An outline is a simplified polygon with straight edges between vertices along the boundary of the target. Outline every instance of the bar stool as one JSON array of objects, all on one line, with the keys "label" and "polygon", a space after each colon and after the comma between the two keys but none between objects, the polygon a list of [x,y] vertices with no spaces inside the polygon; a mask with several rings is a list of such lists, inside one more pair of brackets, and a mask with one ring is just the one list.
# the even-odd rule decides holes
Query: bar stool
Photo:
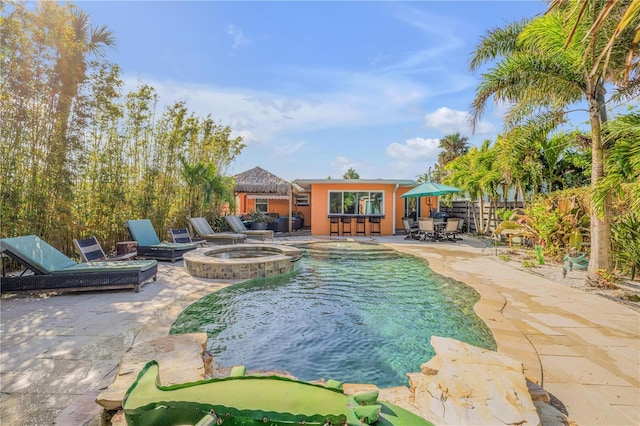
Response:
[{"label": "bar stool", "polygon": [[340,227],[340,218],[338,217],[331,217],[330,220],[330,238],[332,237],[331,236],[335,235],[339,236],[340,234],[339,225]]},{"label": "bar stool", "polygon": [[352,233],[351,228],[351,224],[352,220],[351,217],[343,216],[342,218],[341,216],[342,231],[342,235],[344,236],[348,233],[351,237]]},{"label": "bar stool", "polygon": [[366,236],[366,218],[364,217],[357,217],[356,220],[356,235],[359,236]]},{"label": "bar stool", "polygon": [[381,232],[380,228],[381,222],[381,218],[379,217],[371,217],[369,218],[370,226],[370,236],[375,236],[373,235],[381,236]]}]

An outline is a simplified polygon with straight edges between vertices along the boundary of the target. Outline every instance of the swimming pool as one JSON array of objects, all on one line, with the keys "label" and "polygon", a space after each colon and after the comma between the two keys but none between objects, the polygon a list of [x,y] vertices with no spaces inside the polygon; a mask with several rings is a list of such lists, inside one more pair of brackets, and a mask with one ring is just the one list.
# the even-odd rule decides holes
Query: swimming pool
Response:
[{"label": "swimming pool", "polygon": [[245,365],[247,369],[287,371],[302,380],[333,379],[353,383],[372,383],[382,387],[406,385],[406,372],[419,371],[419,366],[435,355],[429,341],[432,335],[451,337],[478,346],[495,350],[495,342],[489,329],[473,311],[473,306],[479,298],[478,293],[467,285],[434,273],[425,261],[379,245],[344,242],[328,242],[301,246],[303,257],[297,274],[273,278],[252,280],[229,287],[200,299],[182,312],[172,326],[171,333],[208,332],[208,350],[214,355],[214,362],[222,366]]}]

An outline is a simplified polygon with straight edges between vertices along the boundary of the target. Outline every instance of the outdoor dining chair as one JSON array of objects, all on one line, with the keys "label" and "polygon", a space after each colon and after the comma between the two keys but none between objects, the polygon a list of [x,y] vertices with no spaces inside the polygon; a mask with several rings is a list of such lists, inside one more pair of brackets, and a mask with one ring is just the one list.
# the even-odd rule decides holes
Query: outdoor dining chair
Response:
[{"label": "outdoor dining chair", "polygon": [[453,241],[457,241],[456,238],[457,233],[458,235],[458,226],[460,219],[456,218],[449,218],[446,223],[446,225],[443,231],[443,237],[448,240]]},{"label": "outdoor dining chair", "polygon": [[434,241],[437,239],[437,234],[434,226],[434,222],[432,218],[418,218],[419,235],[418,233],[419,239],[425,240],[428,238]]}]

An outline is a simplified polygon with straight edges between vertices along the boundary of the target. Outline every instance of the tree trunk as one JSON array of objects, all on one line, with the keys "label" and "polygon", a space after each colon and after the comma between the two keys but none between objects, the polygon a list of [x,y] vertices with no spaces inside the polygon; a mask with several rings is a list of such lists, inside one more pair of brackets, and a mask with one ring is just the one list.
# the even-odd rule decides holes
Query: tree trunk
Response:
[{"label": "tree trunk", "polygon": [[480,195],[479,204],[479,222],[480,223],[476,222],[476,227],[477,231],[481,234],[484,234],[485,225],[484,216],[484,197]]},{"label": "tree trunk", "polygon": [[[476,233],[480,233],[479,223],[476,211],[476,207],[475,202],[471,201],[470,202],[472,210],[472,214],[474,225],[475,225]],[[470,224],[469,226],[469,232],[470,230]]]},{"label": "tree trunk", "polygon": [[[611,201],[609,195],[605,201],[603,208],[603,215],[599,216],[593,204],[591,206],[590,218],[591,250],[588,272],[591,279],[599,269],[609,271],[611,267]],[[604,150],[602,145],[601,124],[602,112],[600,103],[597,99],[593,98],[589,100],[589,109],[592,139],[592,164],[591,187],[594,188],[604,175]]]}]

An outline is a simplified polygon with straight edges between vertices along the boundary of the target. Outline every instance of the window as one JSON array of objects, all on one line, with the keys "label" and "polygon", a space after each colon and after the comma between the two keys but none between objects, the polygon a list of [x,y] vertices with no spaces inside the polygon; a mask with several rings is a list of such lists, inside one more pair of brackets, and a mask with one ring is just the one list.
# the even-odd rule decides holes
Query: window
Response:
[{"label": "window", "polygon": [[369,215],[373,215],[384,214],[384,192],[364,192],[336,191],[329,191],[329,214]]},{"label": "window", "polygon": [[298,194],[296,197],[296,205],[299,206],[309,206],[309,194]]},{"label": "window", "polygon": [[255,210],[258,211],[266,213],[268,212],[268,199],[264,198],[256,198],[255,201]]}]

